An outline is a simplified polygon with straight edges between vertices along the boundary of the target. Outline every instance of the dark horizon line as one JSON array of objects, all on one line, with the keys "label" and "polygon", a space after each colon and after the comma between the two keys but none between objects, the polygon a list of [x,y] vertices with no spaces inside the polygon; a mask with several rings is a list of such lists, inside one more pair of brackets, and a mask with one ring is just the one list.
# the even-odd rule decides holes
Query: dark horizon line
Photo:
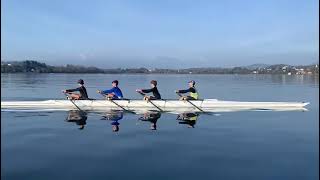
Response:
[{"label": "dark horizon line", "polygon": [[251,66],[257,66],[259,65],[268,67],[271,66],[278,65],[297,66],[305,66],[316,65],[320,63],[318,62],[316,62],[308,64],[304,64],[294,65],[283,63],[272,64],[260,63],[254,63],[249,65],[235,66],[231,66],[227,67],[219,66],[201,67],[194,67],[176,68],[166,68],[148,67],[141,67],[143,66],[137,67],[117,67],[109,68],[93,66],[88,66],[76,64],[69,64],[69,63],[61,65],[51,65],[46,62],[36,61],[38,60],[25,59],[27,60],[15,60],[9,61],[1,60],[1,64],[4,63],[16,62],[35,61],[41,63],[43,63],[49,66],[59,67],[60,66],[64,67],[68,65],[83,67],[87,67],[85,68],[92,67],[97,68],[105,70],[118,69],[138,69],[142,68],[149,69],[162,69],[175,70],[194,69],[204,69],[213,68],[230,69],[239,67],[242,68],[247,68]]}]

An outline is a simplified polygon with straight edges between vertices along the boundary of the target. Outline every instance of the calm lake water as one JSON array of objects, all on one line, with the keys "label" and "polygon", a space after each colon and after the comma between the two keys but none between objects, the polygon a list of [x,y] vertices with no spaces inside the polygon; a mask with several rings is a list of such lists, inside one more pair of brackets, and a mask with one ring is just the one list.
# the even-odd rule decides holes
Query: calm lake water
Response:
[{"label": "calm lake water", "polygon": [[[134,90],[138,88],[149,87],[149,81],[153,79],[158,80],[160,93],[165,98],[177,98],[173,90],[186,87],[188,80],[192,79],[196,81],[201,98],[214,98],[224,100],[255,101],[306,101],[312,103],[306,107],[308,112],[274,112],[268,111],[234,112],[222,113],[211,115],[200,114],[195,120],[189,121],[177,120],[177,115],[169,114],[162,114],[158,116],[156,130],[149,130],[155,121],[140,121],[141,116],[118,112],[114,114],[90,112],[85,116],[72,112],[1,112],[1,177],[5,179],[53,179],[114,179],[181,179],[185,180],[206,179],[226,179],[283,180],[287,179],[308,180],[319,178],[319,109],[319,78],[312,76],[261,75],[116,75],[96,74],[92,75],[84,74],[1,74],[1,100],[30,100],[61,99],[65,97],[61,93],[62,89],[77,87],[76,81],[80,78],[84,79],[90,98],[101,98],[95,91],[99,89],[109,88],[112,80],[116,79],[120,80],[120,87],[127,98],[142,98]],[[119,127],[119,131],[113,132],[115,124]],[[121,117],[115,120],[107,120],[114,116]],[[78,117],[82,120],[75,120],[71,117]],[[195,128],[189,128],[191,124]]]}]

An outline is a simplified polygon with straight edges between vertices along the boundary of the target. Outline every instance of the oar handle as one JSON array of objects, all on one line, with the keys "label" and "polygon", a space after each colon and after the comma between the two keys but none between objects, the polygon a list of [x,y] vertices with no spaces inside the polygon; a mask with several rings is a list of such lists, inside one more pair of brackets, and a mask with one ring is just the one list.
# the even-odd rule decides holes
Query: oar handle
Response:
[{"label": "oar handle", "polygon": [[97,91],[99,94],[106,98],[108,97],[100,91]]},{"label": "oar handle", "polygon": [[71,93],[63,92],[64,95],[69,98],[69,94]]},{"label": "oar handle", "polygon": [[137,91],[140,95],[145,96],[145,94],[143,92],[139,91]]}]

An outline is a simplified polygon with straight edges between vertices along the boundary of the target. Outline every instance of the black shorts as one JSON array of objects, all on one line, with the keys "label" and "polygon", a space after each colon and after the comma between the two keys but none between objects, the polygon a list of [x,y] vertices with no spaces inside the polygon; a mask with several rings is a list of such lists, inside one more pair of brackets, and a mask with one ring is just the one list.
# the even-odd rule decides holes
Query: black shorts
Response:
[{"label": "black shorts", "polygon": [[78,100],[89,100],[89,98],[80,97]]},{"label": "black shorts", "polygon": [[158,99],[153,96],[149,96],[149,99],[152,100],[156,100]]}]

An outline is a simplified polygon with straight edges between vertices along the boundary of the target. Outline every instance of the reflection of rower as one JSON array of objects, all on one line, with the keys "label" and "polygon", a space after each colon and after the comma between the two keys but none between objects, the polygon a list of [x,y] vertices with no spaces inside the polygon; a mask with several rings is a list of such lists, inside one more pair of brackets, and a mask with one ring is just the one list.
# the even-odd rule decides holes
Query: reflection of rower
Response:
[{"label": "reflection of rower", "polygon": [[87,117],[86,113],[85,113],[81,111],[75,110],[71,110],[68,115],[66,119],[67,122],[74,122],[81,127],[79,127],[80,130],[84,129],[84,127],[86,124]]},{"label": "reflection of rower", "polygon": [[157,120],[161,117],[161,113],[160,113],[156,111],[154,112],[148,112],[144,113],[142,117],[139,118],[139,120],[144,121],[149,121],[151,123],[151,127],[149,128],[152,130],[156,130],[157,128],[157,124],[156,126]]},{"label": "reflection of rower", "polygon": [[119,127],[120,123],[118,121],[122,119],[123,117],[123,111],[109,111],[111,112],[107,112],[103,118],[102,120],[108,120],[112,121],[111,123],[112,127],[112,131],[114,132],[118,132],[119,131]]},{"label": "reflection of rower", "polygon": [[177,120],[180,120],[179,124],[187,124],[190,129],[191,127],[194,128],[194,124],[195,125],[198,118],[199,114],[195,113],[181,113],[183,114],[179,114],[177,118]]}]

